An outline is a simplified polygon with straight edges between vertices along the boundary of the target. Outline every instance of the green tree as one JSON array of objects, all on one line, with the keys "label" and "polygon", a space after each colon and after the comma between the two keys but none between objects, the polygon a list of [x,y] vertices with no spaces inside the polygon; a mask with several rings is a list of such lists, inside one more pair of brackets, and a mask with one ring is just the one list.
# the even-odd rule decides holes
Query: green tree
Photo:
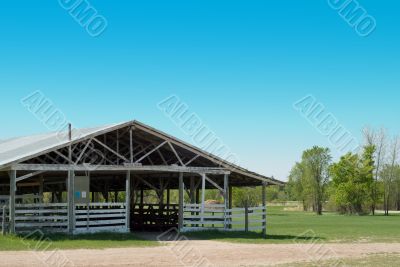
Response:
[{"label": "green tree", "polygon": [[341,157],[340,161],[331,165],[330,172],[334,188],[334,196],[335,202],[340,212],[352,214],[360,214],[364,212],[363,207],[365,206],[370,207],[372,200],[372,189],[374,181],[373,175],[374,165],[373,155],[375,152],[375,146],[365,146],[362,155],[360,156],[356,154],[348,153]]},{"label": "green tree", "polygon": [[309,187],[313,200],[313,208],[315,212],[319,215],[323,214],[322,213],[323,202],[325,198],[325,189],[327,184],[329,180],[329,169],[331,158],[330,151],[328,148],[324,148],[316,146],[303,152],[302,159],[302,165],[304,169],[305,181],[312,185]]}]

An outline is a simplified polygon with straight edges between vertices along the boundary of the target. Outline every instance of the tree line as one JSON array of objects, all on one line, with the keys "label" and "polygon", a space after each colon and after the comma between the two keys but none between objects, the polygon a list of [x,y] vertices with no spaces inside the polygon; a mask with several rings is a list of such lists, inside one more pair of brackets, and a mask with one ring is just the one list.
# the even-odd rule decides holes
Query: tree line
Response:
[{"label": "tree line", "polygon": [[330,149],[316,146],[304,151],[300,161],[295,163],[290,172],[285,190],[288,200],[302,201],[304,210],[311,210],[320,215],[325,207],[330,207],[343,214],[374,214],[377,209],[383,210],[385,215],[389,215],[389,210],[400,210],[400,166],[399,157],[400,140],[398,136],[391,137],[384,128],[377,130],[370,128],[363,129],[364,141],[359,152],[349,152],[341,156],[337,162],[332,162]]}]

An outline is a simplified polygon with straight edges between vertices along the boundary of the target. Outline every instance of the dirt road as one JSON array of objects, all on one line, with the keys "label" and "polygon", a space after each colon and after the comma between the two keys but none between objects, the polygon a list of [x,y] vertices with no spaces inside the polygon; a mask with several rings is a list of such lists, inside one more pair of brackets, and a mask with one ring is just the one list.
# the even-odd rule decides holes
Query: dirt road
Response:
[{"label": "dirt road", "polygon": [[42,252],[0,252],[0,266],[268,266],[276,264],[303,261],[311,261],[318,265],[318,261],[324,259],[358,257],[373,253],[400,253],[400,243],[385,244],[381,243],[335,244],[304,244],[300,245],[294,244],[239,244],[211,241],[182,241],[180,242],[170,242],[165,246],[141,248],[123,248],[99,250],[69,250]]}]

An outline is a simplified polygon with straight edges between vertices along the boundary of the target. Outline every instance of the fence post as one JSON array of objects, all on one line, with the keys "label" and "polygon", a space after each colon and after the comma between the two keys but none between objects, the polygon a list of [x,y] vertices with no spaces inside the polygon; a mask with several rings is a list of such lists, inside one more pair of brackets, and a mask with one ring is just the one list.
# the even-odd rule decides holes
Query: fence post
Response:
[{"label": "fence post", "polygon": [[245,232],[248,232],[249,230],[249,225],[248,210],[248,205],[246,201],[245,208]]},{"label": "fence post", "polygon": [[266,230],[267,224],[266,219],[267,221],[266,210],[267,206],[266,205],[266,182],[263,182],[262,187],[262,204],[263,208],[262,213],[262,218],[263,222],[262,224],[263,228],[262,232],[263,236],[263,238],[265,238],[267,237]]},{"label": "fence post", "polygon": [[229,227],[230,223],[229,225],[228,213],[227,211],[229,208],[229,178],[228,174],[225,174],[224,177],[224,229],[225,231],[230,228]]},{"label": "fence post", "polygon": [[183,229],[184,207],[184,188],[183,173],[179,173],[179,202],[178,221],[178,230],[180,233]]},{"label": "fence post", "polygon": [[6,206],[3,206],[2,209],[2,235],[5,235],[6,231]]}]

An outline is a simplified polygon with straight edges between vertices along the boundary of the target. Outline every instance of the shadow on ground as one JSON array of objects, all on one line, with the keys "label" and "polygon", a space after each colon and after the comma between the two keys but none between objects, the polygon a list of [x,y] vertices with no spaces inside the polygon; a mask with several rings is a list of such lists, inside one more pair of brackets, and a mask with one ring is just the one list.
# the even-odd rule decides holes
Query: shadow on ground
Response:
[{"label": "shadow on ground", "polygon": [[159,232],[138,232],[134,234],[141,238],[154,241],[163,241],[190,240],[227,240],[225,241],[234,240],[238,241],[243,240],[251,243],[252,240],[257,241],[263,241],[268,242],[268,240],[273,241],[281,241],[285,243],[290,243],[291,240],[294,243],[300,242],[303,243],[308,242],[312,242],[312,240],[323,240],[325,239],[314,235],[302,235],[298,236],[292,235],[268,235],[265,239],[261,233],[253,232],[232,232],[214,231],[210,231],[203,231],[186,233],[178,234],[177,232],[173,232],[167,234]]}]

